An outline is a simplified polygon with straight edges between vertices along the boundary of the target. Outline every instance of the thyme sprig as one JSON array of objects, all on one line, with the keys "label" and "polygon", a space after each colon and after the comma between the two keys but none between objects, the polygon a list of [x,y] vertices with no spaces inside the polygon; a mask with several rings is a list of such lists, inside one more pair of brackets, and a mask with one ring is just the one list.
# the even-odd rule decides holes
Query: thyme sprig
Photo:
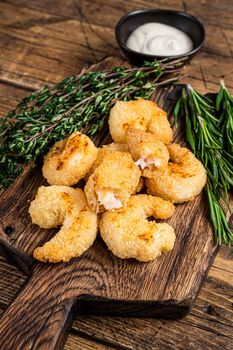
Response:
[{"label": "thyme sprig", "polygon": [[123,66],[101,71],[91,71],[69,77],[58,83],[51,90],[47,87],[34,93],[20,102],[16,109],[0,120],[0,190],[10,185],[19,174],[23,166],[31,160],[35,159],[44,154],[53,142],[61,139],[76,130],[83,131],[90,135],[96,135],[104,126],[110,109],[117,99],[126,100],[140,98],[149,98],[156,87],[176,80],[184,61],[180,60],[146,62],[144,66],[140,68]]},{"label": "thyme sprig", "polygon": [[[205,187],[210,213],[210,218],[214,228],[215,238],[215,243],[219,245],[223,243],[231,245],[233,238],[233,234],[228,224],[221,200],[228,204],[228,192],[233,184],[233,165],[232,160],[225,148],[223,139],[223,135],[221,127],[223,124],[216,113],[215,105],[209,97],[201,95],[188,84],[184,90],[183,88],[182,94],[175,107],[174,112],[176,121],[180,117],[184,117],[186,130],[186,138],[191,148],[195,155],[203,164],[207,171],[207,183]],[[218,104],[223,103],[222,99],[218,98]]]}]

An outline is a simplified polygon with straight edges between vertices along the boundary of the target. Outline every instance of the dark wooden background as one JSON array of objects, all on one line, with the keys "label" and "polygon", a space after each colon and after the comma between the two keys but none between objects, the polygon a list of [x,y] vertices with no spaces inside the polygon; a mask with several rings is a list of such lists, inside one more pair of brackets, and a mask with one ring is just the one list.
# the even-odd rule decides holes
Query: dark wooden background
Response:
[{"label": "dark wooden background", "polygon": [[[190,75],[186,80],[202,92],[218,90],[218,81],[222,76],[233,93],[233,0],[193,0],[183,1],[177,0],[153,1],[131,0],[133,1],[113,0],[109,1],[97,0],[6,0],[0,2],[0,116],[4,116],[8,110],[13,109],[20,99],[35,89],[51,84],[77,71],[87,63],[94,63],[108,55],[120,55],[114,36],[114,27],[117,21],[124,13],[133,9],[154,7],[184,10],[199,17],[205,23],[207,35],[205,47],[186,71]],[[233,252],[224,247],[220,249],[190,316],[178,321],[170,321],[143,319],[104,318],[84,316],[75,321],[65,347],[66,350],[96,350],[117,349],[121,350],[188,349],[233,349]],[[0,314],[2,313],[25,280],[25,276],[0,256]]]}]

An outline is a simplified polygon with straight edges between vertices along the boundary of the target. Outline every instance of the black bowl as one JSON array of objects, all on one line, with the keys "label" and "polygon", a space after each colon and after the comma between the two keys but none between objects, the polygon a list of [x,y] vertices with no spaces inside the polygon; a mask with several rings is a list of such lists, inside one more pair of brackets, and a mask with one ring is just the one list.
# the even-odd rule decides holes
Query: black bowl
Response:
[{"label": "black bowl", "polygon": [[205,30],[203,24],[195,17],[184,12],[169,10],[150,9],[146,10],[138,10],[128,13],[121,18],[117,24],[115,30],[116,39],[124,55],[131,64],[138,65],[142,65],[144,61],[152,61],[156,59],[163,59],[165,56],[152,55],[139,53],[139,52],[129,49],[126,45],[127,40],[130,34],[139,26],[149,22],[158,22],[176,27],[186,33],[190,37],[193,42],[193,49],[189,52],[181,55],[177,55],[169,58],[180,58],[187,57],[189,61],[200,49],[203,46],[205,37]]}]

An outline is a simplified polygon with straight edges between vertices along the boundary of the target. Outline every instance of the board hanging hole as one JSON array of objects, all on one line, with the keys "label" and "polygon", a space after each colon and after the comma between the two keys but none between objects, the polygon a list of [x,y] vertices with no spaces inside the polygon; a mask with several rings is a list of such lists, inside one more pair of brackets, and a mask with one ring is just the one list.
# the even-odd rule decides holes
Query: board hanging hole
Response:
[{"label": "board hanging hole", "polygon": [[5,234],[10,235],[13,233],[14,229],[12,226],[8,226],[4,227],[4,230]]}]

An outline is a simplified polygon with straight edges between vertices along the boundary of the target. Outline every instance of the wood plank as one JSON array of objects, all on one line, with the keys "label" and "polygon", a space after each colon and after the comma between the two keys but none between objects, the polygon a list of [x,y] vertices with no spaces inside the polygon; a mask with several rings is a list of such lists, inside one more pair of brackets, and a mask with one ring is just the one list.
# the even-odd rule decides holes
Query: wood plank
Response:
[{"label": "wood plank", "polygon": [[[105,346],[102,342],[100,343],[96,342],[96,339],[87,339],[90,337],[82,336],[82,337],[77,335],[75,331],[74,333],[71,333],[68,337],[66,343],[64,347],[64,350],[83,350],[84,348],[87,350],[105,350],[109,349],[109,345],[107,346]],[[0,303],[0,320],[3,314],[4,310],[4,308],[3,310]]]},{"label": "wood plank", "polygon": [[228,283],[232,281],[233,284],[233,279],[230,278],[230,277],[233,273],[233,261],[232,250],[225,247],[225,249],[221,249],[215,260],[214,265],[216,269],[219,269],[219,272],[220,278],[224,278],[226,277],[222,275],[220,270],[224,271],[227,273],[229,273],[228,279]]},{"label": "wood plank", "polygon": [[[64,3],[62,0],[58,0],[55,7],[52,2],[48,0],[43,1],[37,0],[33,0],[29,2],[26,0],[7,0],[6,2],[15,6],[38,10],[47,14],[81,19],[82,17],[86,17],[90,23],[98,24],[104,21],[110,27],[125,13],[138,8],[160,8],[186,11],[202,19],[205,23],[209,23],[215,25],[221,25],[222,27],[231,28],[233,21],[232,16],[233,8],[231,0],[224,1],[224,6],[217,0],[213,1],[209,0],[203,0],[199,2],[192,0],[185,1],[179,0],[157,0],[156,3],[143,0],[135,0],[131,2],[126,2],[122,0],[112,0],[104,3],[100,0],[96,0],[92,2],[87,0],[77,1],[68,0]],[[216,24],[216,13],[218,20]]]},{"label": "wood plank", "polygon": [[[183,344],[187,344],[186,350],[193,349],[198,346],[198,349],[218,349],[221,347],[231,350],[233,321],[233,311],[231,306],[233,291],[233,286],[226,283],[222,277],[222,271],[216,271],[216,276],[212,278],[213,272],[216,268],[216,259],[208,277],[202,289],[198,299],[190,315],[179,321],[171,321],[148,319],[102,318],[91,316],[80,316],[73,324],[72,333],[68,339],[65,349],[87,349],[91,346],[98,349],[105,349],[106,344],[108,348],[127,349],[140,349],[140,344],[143,344],[143,349],[146,350],[166,348],[168,349],[181,348]],[[22,273],[8,263],[2,258],[0,258],[0,301],[1,299],[0,309],[5,309],[9,302],[17,292],[19,288],[25,280]],[[233,272],[232,259],[227,248],[221,248],[220,254],[222,261],[222,266],[229,264],[232,274]],[[96,346],[95,341],[99,342]],[[190,345],[190,338],[192,341]]]},{"label": "wood plank", "polygon": [[0,304],[3,309],[7,308],[6,307],[11,301],[25,281],[27,279],[26,278],[25,274],[14,266],[9,263],[3,256],[0,256]]},{"label": "wood plank", "polygon": [[[108,350],[112,347],[109,347],[109,344],[106,345],[105,346],[101,340],[101,343],[96,342],[96,338],[95,340],[91,339],[83,338],[77,335],[76,333],[74,334],[71,333],[68,337],[65,345],[64,350],[84,350],[82,349],[89,350]],[[122,347],[118,347],[119,350],[121,349],[123,350]]]},{"label": "wood plank", "polygon": [[[82,67],[89,56],[89,62],[94,62],[102,58],[106,52],[115,55],[119,53],[112,28],[107,28],[103,26],[103,20],[101,25],[83,23],[76,20],[48,15],[37,11],[38,10],[23,9],[19,10],[18,17],[22,16],[22,21],[14,20],[15,7],[8,4],[0,4],[0,8],[5,11],[4,24],[0,31],[2,47],[0,61],[2,69],[1,68],[0,78],[18,84],[22,84],[31,88],[42,88],[45,84],[49,85],[67,76],[72,74]],[[229,30],[211,25],[207,25],[207,40],[204,51],[193,60],[190,67],[191,74],[190,79],[194,79],[197,87],[199,83],[202,89],[203,80],[205,90],[217,83],[221,77],[226,75],[225,80],[229,87],[232,88],[232,77],[231,60],[233,49],[233,33]],[[26,25],[28,16],[34,16],[30,23]],[[7,42],[14,42],[14,46],[8,45]],[[214,31],[216,35],[210,35]]]},{"label": "wood plank", "polygon": [[0,81],[0,94],[1,98],[0,109],[0,118],[4,116],[11,110],[15,109],[21,99],[29,95],[34,91],[30,89],[21,88],[13,85],[11,85],[8,83],[1,83]]},{"label": "wood plank", "polygon": [[[12,30],[10,35],[8,29],[1,29],[0,35],[3,40],[10,40],[15,42],[15,46],[9,49],[3,46],[0,60],[1,64],[1,69],[0,78],[7,81],[20,83],[25,86],[36,89],[42,88],[45,85],[50,85],[66,77],[75,73],[83,67],[88,61],[84,58],[90,55],[90,50],[85,43],[85,34],[79,34],[77,44],[71,42],[67,42],[53,36],[50,37],[48,29],[46,34],[40,33],[28,33],[25,38],[25,31],[16,30]],[[109,51],[105,43],[102,51],[96,50],[96,55],[90,59],[91,63],[103,58],[105,49]],[[67,25],[67,28],[74,28],[77,32],[82,33],[79,21]],[[40,39],[41,45],[37,44]],[[60,37],[59,33],[55,33]],[[68,56],[71,59],[67,60]],[[104,33],[105,31],[102,27]]]}]

